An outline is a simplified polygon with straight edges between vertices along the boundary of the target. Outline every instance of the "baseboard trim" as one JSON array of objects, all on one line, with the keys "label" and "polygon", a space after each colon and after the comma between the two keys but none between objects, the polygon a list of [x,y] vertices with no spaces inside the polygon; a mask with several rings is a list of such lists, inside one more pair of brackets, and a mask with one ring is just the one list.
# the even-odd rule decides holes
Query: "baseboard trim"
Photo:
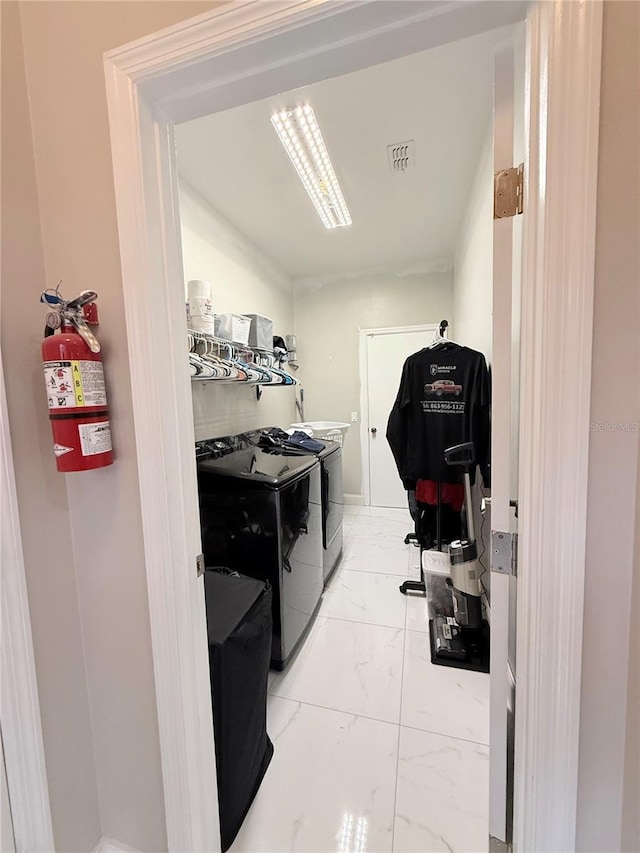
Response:
[{"label": "baseboard trim", "polygon": [[136,849],[116,841],[110,838],[102,837],[94,848],[92,853],[140,853]]},{"label": "baseboard trim", "polygon": [[348,494],[344,493],[344,501],[345,505],[364,506],[364,498],[362,494]]}]

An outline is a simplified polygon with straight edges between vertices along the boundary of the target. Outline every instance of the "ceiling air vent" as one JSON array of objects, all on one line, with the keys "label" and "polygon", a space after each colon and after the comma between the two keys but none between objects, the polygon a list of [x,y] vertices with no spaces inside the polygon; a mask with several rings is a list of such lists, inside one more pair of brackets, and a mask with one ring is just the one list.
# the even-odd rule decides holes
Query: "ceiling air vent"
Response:
[{"label": "ceiling air vent", "polygon": [[390,171],[396,173],[405,172],[415,167],[415,143],[413,139],[408,141],[402,142],[387,146]]}]

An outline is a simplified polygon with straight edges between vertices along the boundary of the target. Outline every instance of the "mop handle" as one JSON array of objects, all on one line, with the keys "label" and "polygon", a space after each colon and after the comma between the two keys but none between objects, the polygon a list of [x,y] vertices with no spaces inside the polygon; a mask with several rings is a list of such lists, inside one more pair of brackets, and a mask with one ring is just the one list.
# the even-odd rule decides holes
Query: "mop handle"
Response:
[{"label": "mop handle", "polygon": [[464,470],[465,501],[466,507],[467,533],[467,537],[470,542],[475,542],[475,529],[471,487],[470,474],[468,470]]},{"label": "mop handle", "polygon": [[472,500],[470,473],[474,464],[474,447],[472,442],[467,442],[444,449],[444,456],[447,465],[463,467],[465,495],[465,501],[467,521],[467,538],[469,542],[475,542],[475,529]]}]

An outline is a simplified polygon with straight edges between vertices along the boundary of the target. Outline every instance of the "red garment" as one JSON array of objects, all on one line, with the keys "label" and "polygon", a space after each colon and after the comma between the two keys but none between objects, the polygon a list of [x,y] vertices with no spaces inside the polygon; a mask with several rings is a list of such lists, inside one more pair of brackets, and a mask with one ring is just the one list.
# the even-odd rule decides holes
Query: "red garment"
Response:
[{"label": "red garment", "polygon": [[[461,512],[464,502],[464,485],[460,484],[441,483],[441,500],[443,504],[447,504],[456,512]],[[438,482],[431,480],[417,480],[415,495],[418,502],[436,506],[438,502]]]}]

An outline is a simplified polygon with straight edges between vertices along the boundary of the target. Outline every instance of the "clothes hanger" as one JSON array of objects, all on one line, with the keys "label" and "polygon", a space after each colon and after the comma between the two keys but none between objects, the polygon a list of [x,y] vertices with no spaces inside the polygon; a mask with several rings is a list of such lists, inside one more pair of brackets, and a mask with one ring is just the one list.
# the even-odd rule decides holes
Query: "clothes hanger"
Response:
[{"label": "clothes hanger", "polygon": [[447,344],[451,344],[458,347],[462,347],[461,344],[446,337],[446,331],[449,325],[448,320],[443,319],[440,323],[433,340],[427,348],[429,349],[433,349],[441,345]]}]

